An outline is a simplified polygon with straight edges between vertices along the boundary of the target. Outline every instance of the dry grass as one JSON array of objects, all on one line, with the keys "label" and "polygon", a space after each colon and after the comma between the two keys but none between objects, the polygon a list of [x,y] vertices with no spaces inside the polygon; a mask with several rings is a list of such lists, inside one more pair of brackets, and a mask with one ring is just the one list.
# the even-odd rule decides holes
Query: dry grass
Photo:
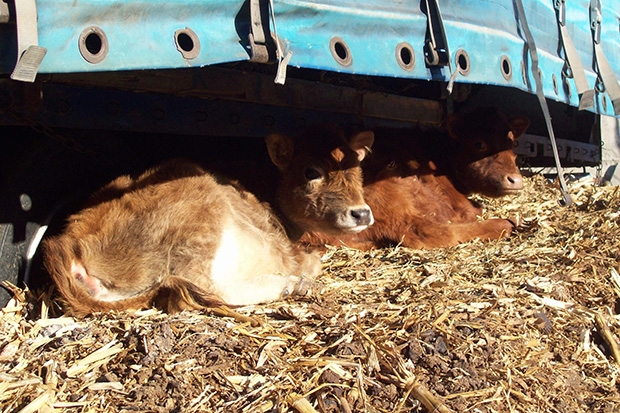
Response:
[{"label": "dry grass", "polygon": [[620,357],[616,343],[619,326],[617,302],[620,295],[619,256],[620,189],[613,187],[594,187],[588,181],[571,184],[576,205],[563,209],[556,204],[560,193],[541,176],[526,179],[527,188],[519,197],[485,202],[489,216],[504,216],[518,212],[527,218],[536,218],[537,227],[506,240],[467,243],[456,247],[424,251],[397,248],[363,252],[342,248],[331,248],[325,256],[325,274],[319,279],[325,286],[317,296],[237,310],[261,323],[257,325],[207,313],[184,313],[171,316],[152,310],[126,314],[103,314],[82,320],[65,317],[48,293],[11,302],[0,314],[0,404],[3,412],[67,411],[84,412],[134,411],[171,412],[268,412],[272,411],[327,412],[619,412],[620,400],[617,383]]}]

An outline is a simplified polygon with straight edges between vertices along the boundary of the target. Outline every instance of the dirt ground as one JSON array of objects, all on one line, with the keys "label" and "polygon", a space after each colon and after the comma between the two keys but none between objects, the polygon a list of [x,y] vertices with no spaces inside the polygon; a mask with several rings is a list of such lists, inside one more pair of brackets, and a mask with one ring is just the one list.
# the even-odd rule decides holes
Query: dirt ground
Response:
[{"label": "dirt ground", "polygon": [[507,216],[519,213],[537,225],[508,239],[483,243],[476,241],[449,248],[424,251],[393,248],[362,252],[341,247],[329,249],[324,258],[323,288],[317,295],[236,310],[257,323],[215,315],[211,312],[169,315],[153,310],[132,313],[102,314],[81,320],[65,317],[52,291],[23,294],[0,312],[0,404],[2,412],[425,412],[620,412],[618,335],[620,330],[620,265],[620,190],[616,187],[594,187],[591,179],[571,183],[575,206],[559,207],[560,195],[554,184],[539,175],[526,179],[526,188],[519,197],[483,201],[488,216]]}]

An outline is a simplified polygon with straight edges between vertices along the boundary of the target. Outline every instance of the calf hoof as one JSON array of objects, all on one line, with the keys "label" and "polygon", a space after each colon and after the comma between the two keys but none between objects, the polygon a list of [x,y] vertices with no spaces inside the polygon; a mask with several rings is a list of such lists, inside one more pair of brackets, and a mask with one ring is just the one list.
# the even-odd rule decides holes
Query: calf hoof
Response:
[{"label": "calf hoof", "polygon": [[526,219],[521,216],[521,214],[516,214],[514,217],[506,219],[513,225],[513,231],[526,232],[534,229],[538,226],[538,222],[536,218],[528,218]]},{"label": "calf hoof", "polygon": [[322,289],[323,284],[317,281],[304,277],[294,277],[298,280],[293,286],[285,291],[286,296],[294,295],[313,296],[318,295]]},{"label": "calf hoof", "polygon": [[520,232],[525,232],[533,230],[537,228],[538,226],[538,219],[534,218],[523,219],[520,226],[515,229]]}]

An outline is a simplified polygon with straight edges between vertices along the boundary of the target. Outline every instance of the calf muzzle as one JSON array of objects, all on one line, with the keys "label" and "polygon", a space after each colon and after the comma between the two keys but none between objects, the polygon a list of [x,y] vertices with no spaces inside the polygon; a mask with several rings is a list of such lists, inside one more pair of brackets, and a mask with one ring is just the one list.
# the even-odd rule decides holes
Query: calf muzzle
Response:
[{"label": "calf muzzle", "polygon": [[374,223],[374,218],[371,209],[366,205],[362,206],[358,206],[349,208],[346,213],[339,217],[337,224],[343,231],[350,232],[358,232],[363,230]]},{"label": "calf muzzle", "polygon": [[507,174],[504,179],[504,187],[506,191],[518,191],[522,189],[523,189],[523,182],[522,175],[519,173],[515,173],[513,174]]}]

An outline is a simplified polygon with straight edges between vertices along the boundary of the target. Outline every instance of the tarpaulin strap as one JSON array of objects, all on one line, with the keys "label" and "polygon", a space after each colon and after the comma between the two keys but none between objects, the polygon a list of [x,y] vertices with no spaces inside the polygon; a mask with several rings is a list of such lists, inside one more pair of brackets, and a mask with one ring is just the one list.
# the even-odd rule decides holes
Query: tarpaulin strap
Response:
[{"label": "tarpaulin strap", "polygon": [[579,111],[594,107],[594,90],[589,88],[584,69],[576,49],[566,26],[565,16],[566,6],[566,0],[555,0],[556,14],[565,55],[565,60],[568,71],[565,69],[566,77],[574,79],[575,84],[579,98]]},{"label": "tarpaulin strap", "polygon": [[10,13],[9,8],[7,3],[3,1],[0,1],[0,23],[8,23],[10,19]]},{"label": "tarpaulin strap", "polygon": [[594,45],[595,57],[599,77],[613,104],[614,112],[616,116],[620,114],[620,87],[612,69],[602,49],[600,42],[602,17],[600,0],[591,0],[590,5],[590,22]]},{"label": "tarpaulin strap", "polygon": [[249,43],[251,50],[251,54],[250,61],[261,63],[265,63],[269,62],[269,51],[267,43],[267,39],[265,33],[266,29],[263,24],[262,20],[263,14],[263,10],[261,7],[261,0],[250,0],[250,24]]},{"label": "tarpaulin strap", "polygon": [[[268,4],[265,0],[250,0],[250,27],[249,42],[251,50],[251,56],[250,60],[254,62],[264,63],[273,62],[273,50],[269,50],[275,46],[275,59],[278,64],[276,75],[274,82],[280,84],[284,84],[286,79],[286,71],[288,63],[292,56],[292,52],[284,53],[284,48],[282,43],[278,36],[275,21],[274,5],[273,0],[269,0]],[[269,20],[271,20],[273,27],[273,37],[270,33]],[[269,7],[269,13],[266,12],[265,7]],[[264,17],[267,21],[266,26],[263,22]]]},{"label": "tarpaulin strap", "polygon": [[560,201],[560,205],[567,206],[573,202],[564,179],[563,169],[561,165],[549,110],[544,94],[541,76],[538,64],[538,54],[534,39],[528,26],[522,2],[521,0],[513,0],[516,6],[518,18],[525,37],[525,42],[529,52],[532,64],[531,71],[536,83],[536,94],[539,100],[543,113],[548,131],[556,166],[558,178],[560,183],[560,187],[563,197],[563,201]]},{"label": "tarpaulin strap", "polygon": [[445,32],[442,16],[439,6],[438,0],[426,0],[422,2],[423,10],[427,16],[427,37],[425,41],[424,49],[425,61],[428,66],[447,66],[450,59],[447,38]]},{"label": "tarpaulin strap", "polygon": [[423,48],[426,64],[430,67],[438,67],[447,66],[450,72],[450,76],[446,88],[448,95],[452,94],[454,83],[459,73],[458,68],[453,68],[450,56],[447,37],[441,11],[439,5],[439,0],[425,0],[421,2],[423,12],[427,17],[427,27],[425,43]]},{"label": "tarpaulin strap", "polygon": [[36,0],[15,0],[15,9],[17,30],[18,56],[17,62],[13,72],[10,77],[15,80],[27,82],[34,82],[40,65],[46,53],[46,49],[38,45],[37,20]]},{"label": "tarpaulin strap", "polygon": [[277,31],[276,24],[274,8],[274,0],[270,0],[270,4],[271,18],[273,25],[274,35],[276,43],[276,57],[278,61],[278,65],[277,72],[274,82],[277,84],[284,84],[286,79],[286,70],[289,62],[292,56],[292,51],[289,50],[285,55],[284,51],[284,47],[280,39],[277,35]]},{"label": "tarpaulin strap", "polygon": [[[449,79],[446,89],[450,95],[452,94],[454,83],[459,72],[458,68],[456,68],[452,73]],[[452,68],[450,64],[450,68],[452,71]]]}]

